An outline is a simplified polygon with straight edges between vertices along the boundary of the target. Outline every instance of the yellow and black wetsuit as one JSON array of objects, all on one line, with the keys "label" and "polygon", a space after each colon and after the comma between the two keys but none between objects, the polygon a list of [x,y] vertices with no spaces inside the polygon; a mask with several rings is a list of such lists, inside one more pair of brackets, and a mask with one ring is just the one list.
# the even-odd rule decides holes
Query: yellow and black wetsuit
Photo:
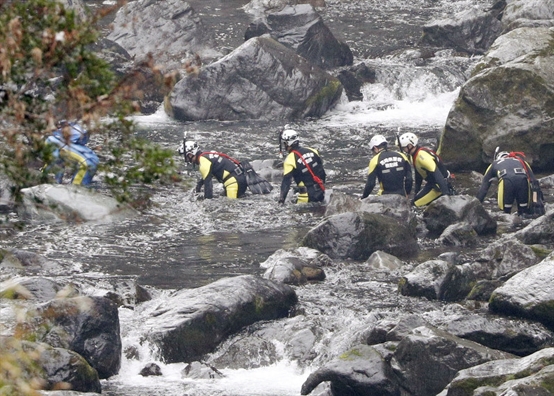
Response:
[{"label": "yellow and black wetsuit", "polygon": [[323,167],[323,162],[317,150],[309,148],[295,147],[294,150],[302,155],[303,160],[291,151],[284,160],[284,171],[280,194],[279,202],[284,202],[290,188],[293,178],[299,188],[298,203],[317,202],[323,201],[325,197],[325,193],[315,181],[312,175],[306,166],[304,160],[311,169],[311,171],[325,183],[326,175],[325,171]]},{"label": "yellow and black wetsuit", "polygon": [[246,178],[240,166],[226,157],[224,154],[216,152],[204,152],[197,155],[197,161],[201,175],[196,187],[197,192],[201,191],[202,186],[204,186],[204,195],[207,200],[213,198],[213,185],[212,178],[215,177],[218,181],[224,185],[225,192],[227,197],[232,199],[240,197],[246,192],[247,186]]},{"label": "yellow and black wetsuit", "polygon": [[506,157],[495,161],[489,166],[485,174],[479,191],[477,197],[482,203],[492,182],[496,177],[499,181],[498,186],[498,207],[506,213],[511,213],[514,199],[517,203],[518,214],[522,214],[527,210],[530,196],[530,188],[527,174],[524,167],[524,164],[531,173],[531,167],[525,162],[523,163],[515,157]]},{"label": "yellow and black wetsuit", "polygon": [[394,151],[383,150],[373,157],[369,163],[367,179],[362,198],[366,198],[372,191],[378,178],[380,185],[378,195],[387,194],[398,194],[406,196],[411,192],[413,182],[412,173],[412,168],[408,160],[407,156],[402,153]]},{"label": "yellow and black wetsuit", "polygon": [[[449,195],[449,189],[447,180],[448,172],[436,154],[426,148],[417,147],[412,159],[415,170],[415,194],[413,202],[418,207],[425,206],[439,197],[443,195]],[[421,188],[423,180],[427,181],[422,190]]]}]

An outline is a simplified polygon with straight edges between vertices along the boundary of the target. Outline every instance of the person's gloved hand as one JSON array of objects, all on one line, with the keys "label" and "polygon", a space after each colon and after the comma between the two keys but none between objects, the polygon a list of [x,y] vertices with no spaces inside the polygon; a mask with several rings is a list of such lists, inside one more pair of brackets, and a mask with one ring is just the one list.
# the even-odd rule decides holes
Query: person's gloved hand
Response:
[{"label": "person's gloved hand", "polygon": [[284,200],[283,199],[279,199],[278,204],[283,205],[284,204]]},{"label": "person's gloved hand", "polygon": [[180,155],[184,155],[185,151],[184,145],[182,142],[181,144],[178,148],[177,150]]}]

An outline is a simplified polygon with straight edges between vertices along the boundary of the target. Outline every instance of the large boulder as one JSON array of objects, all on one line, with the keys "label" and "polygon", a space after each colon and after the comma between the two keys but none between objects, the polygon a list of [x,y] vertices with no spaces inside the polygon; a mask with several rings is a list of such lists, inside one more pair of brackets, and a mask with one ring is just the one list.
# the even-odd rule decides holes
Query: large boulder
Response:
[{"label": "large boulder", "polygon": [[348,212],[330,216],[309,231],[302,240],[302,245],[316,249],[326,254],[332,258],[351,258],[357,260],[367,260],[374,251],[380,250],[401,258],[413,257],[417,253],[419,248],[412,228],[405,224],[388,216],[377,214]]},{"label": "large boulder", "polygon": [[189,3],[181,0],[169,0],[163,1],[139,0],[137,1],[129,2],[119,9],[113,23],[113,29],[107,38],[114,41],[123,47],[132,56],[137,59],[141,59],[150,54],[154,57],[156,64],[162,65],[166,69],[181,69],[183,59],[193,58],[193,54],[197,54],[202,58],[215,58],[221,55],[213,49],[212,38],[199,17]]},{"label": "large boulder", "polygon": [[542,27],[554,26],[554,2],[547,0],[507,0],[505,9],[503,10],[502,22],[504,26],[504,31],[510,31],[520,27]]},{"label": "large boulder", "polygon": [[423,27],[423,35],[421,40],[423,44],[437,47],[450,48],[471,54],[482,54],[486,52],[497,37],[501,34],[503,26],[499,19],[497,10],[493,9],[485,11],[475,8],[471,8],[458,14],[451,19],[440,20],[431,22]]},{"label": "large boulder", "polygon": [[129,206],[120,203],[113,198],[90,190],[82,186],[70,185],[56,185],[44,184],[21,190],[23,197],[23,201],[17,211],[22,218],[35,222],[57,222],[61,221],[80,222],[90,221],[105,222],[110,222],[134,216],[139,213]]},{"label": "large boulder", "polygon": [[23,390],[20,384],[34,384],[35,389],[48,390],[56,390],[63,389],[78,392],[88,392],[101,393],[101,384],[97,372],[87,362],[84,358],[75,352],[60,348],[55,348],[47,344],[20,340],[12,337],[0,337],[0,357],[5,371],[10,371],[9,367],[16,368],[11,375],[2,376],[2,390],[8,390],[8,394],[31,394],[27,392],[17,393],[17,390]]},{"label": "large boulder", "polygon": [[499,37],[492,46],[488,54],[476,68],[473,76],[462,86],[460,93],[449,114],[440,141],[441,156],[449,168],[455,170],[460,169],[483,170],[491,161],[496,147],[525,152],[527,159],[535,169],[552,169],[554,162],[554,83],[554,52],[551,44],[554,34],[550,28],[519,28]]},{"label": "large boulder", "polygon": [[549,208],[545,215],[533,220],[530,224],[515,233],[514,235],[517,239],[526,244],[548,244],[552,242],[552,235],[554,235],[554,210]]},{"label": "large boulder", "polygon": [[453,379],[459,370],[467,368],[493,360],[511,358],[513,355],[485,347],[477,343],[459,338],[431,326],[421,326],[413,330],[410,334],[403,338],[397,346],[390,363],[399,379],[400,386],[408,391],[410,395],[425,396],[435,396]]},{"label": "large boulder", "polygon": [[302,386],[301,391],[301,395],[308,395],[322,382],[327,381],[331,382],[332,395],[350,396],[363,395],[397,396],[401,394],[398,386],[393,379],[391,367],[385,360],[380,352],[376,349],[370,346],[364,345],[357,345],[337,358],[333,360],[309,375],[309,376]]},{"label": "large boulder", "polygon": [[178,362],[191,362],[214,350],[226,337],[257,321],[275,319],[287,316],[290,310],[297,300],[294,290],[287,285],[270,281],[257,276],[246,275],[222,279],[200,288],[181,290],[174,293],[155,311],[145,321],[145,326],[148,330],[147,338],[158,348],[162,360],[169,363]]},{"label": "large boulder", "polygon": [[462,396],[487,395],[534,395],[539,396],[552,394],[552,384],[554,380],[554,348],[547,348],[523,358],[504,359],[494,360],[468,368],[459,371],[456,376],[439,396]]},{"label": "large boulder", "polygon": [[541,322],[549,328],[554,330],[554,290],[551,285],[554,281],[554,271],[551,270],[554,263],[554,255],[550,256],[538,264],[522,271],[515,275],[500,287],[495,290],[492,295],[490,300],[489,309],[493,312],[505,315],[514,315]]},{"label": "large boulder", "polygon": [[458,265],[442,260],[429,260],[419,265],[412,271],[401,278],[399,282],[399,290],[402,295],[410,296],[425,297],[429,299],[436,299],[448,301],[458,301],[464,299],[471,291],[477,279],[473,266],[466,264],[462,265]]},{"label": "large boulder", "polygon": [[476,198],[465,195],[447,196],[440,197],[427,206],[423,214],[423,218],[427,228],[431,235],[439,235],[449,226],[461,222],[468,223],[474,229],[477,234],[482,235],[493,233],[496,231],[497,223],[488,213]]},{"label": "large boulder", "polygon": [[64,348],[76,352],[85,358],[96,371],[102,380],[118,373],[121,365],[121,357],[122,345],[120,335],[119,319],[117,306],[108,299],[101,297],[73,297],[75,298],[56,299],[38,307],[37,312],[29,321],[19,324],[21,333],[57,348]]},{"label": "large boulder", "polygon": [[263,21],[257,21],[251,25],[245,34],[247,40],[267,33],[277,41],[294,50],[298,54],[323,69],[331,69],[342,66],[353,65],[353,55],[349,47],[345,43],[338,41],[324,23],[322,19],[310,4],[302,4],[293,6],[288,6],[277,12],[269,14]]},{"label": "large boulder", "polygon": [[257,37],[251,39],[220,60],[202,68],[197,74],[188,75],[176,84],[166,103],[166,112],[176,119],[183,121],[190,121],[210,119],[227,120],[245,120],[249,119],[272,120],[289,120],[306,117],[319,117],[336,104],[342,93],[342,86],[336,78],[308,62],[290,49],[268,37]]}]

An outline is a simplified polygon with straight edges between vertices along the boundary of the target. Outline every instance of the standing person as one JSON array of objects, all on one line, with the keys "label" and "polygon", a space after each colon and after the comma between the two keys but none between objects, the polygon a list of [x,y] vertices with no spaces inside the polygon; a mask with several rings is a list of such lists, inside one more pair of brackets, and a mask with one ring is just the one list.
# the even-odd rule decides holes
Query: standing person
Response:
[{"label": "standing person", "polygon": [[519,152],[513,152],[509,153],[505,151],[497,153],[493,162],[486,171],[480,188],[476,197],[482,203],[494,178],[499,179],[497,196],[499,209],[507,213],[511,213],[514,200],[517,204],[517,213],[521,216],[526,212],[529,206],[530,190],[530,181],[536,180],[532,170],[528,163],[524,159],[524,154]]},{"label": "standing person", "polygon": [[280,136],[280,147],[281,151],[286,150],[287,154],[283,163],[284,169],[279,200],[279,204],[284,204],[293,179],[298,187],[298,192],[297,203],[320,202],[324,200],[325,196],[325,186],[326,174],[323,166],[323,162],[317,150],[310,148],[305,148],[300,146],[297,132],[292,129],[285,129]]},{"label": "standing person", "polygon": [[57,123],[57,129],[46,140],[47,144],[52,145],[54,149],[52,153],[53,157],[53,161],[45,167],[45,172],[54,167],[58,168],[55,177],[57,183],[62,183],[63,179],[65,165],[68,163],[73,165],[76,169],[72,178],[72,184],[87,186],[91,184],[99,163],[98,157],[93,150],[86,146],[89,140],[89,132],[76,122],[69,122],[62,120]]},{"label": "standing person", "polygon": [[[446,168],[436,153],[429,149],[418,145],[418,137],[414,134],[409,132],[402,134],[399,138],[399,144],[403,152],[410,155],[415,169],[415,186],[413,204],[418,207],[427,205],[442,195],[452,195],[453,191],[449,184],[448,178],[450,177],[450,173]],[[424,179],[427,183],[421,188]]]},{"label": "standing person", "polygon": [[369,162],[367,179],[363,193],[362,198],[363,199],[369,196],[376,184],[376,179],[378,179],[380,184],[380,188],[377,195],[388,194],[399,194],[406,197],[410,194],[413,182],[412,173],[412,168],[405,154],[395,151],[388,151],[388,143],[386,139],[383,135],[374,135],[369,143],[370,148],[375,155]]},{"label": "standing person", "polygon": [[212,179],[215,177],[219,182],[223,184],[226,196],[231,199],[235,199],[243,196],[248,186],[244,172],[238,161],[233,159],[226,154],[214,151],[202,151],[196,142],[191,140],[183,142],[178,152],[184,156],[186,162],[199,165],[199,170],[201,174],[196,186],[196,192],[199,193],[204,186],[204,197],[207,199],[213,199],[213,184]]}]

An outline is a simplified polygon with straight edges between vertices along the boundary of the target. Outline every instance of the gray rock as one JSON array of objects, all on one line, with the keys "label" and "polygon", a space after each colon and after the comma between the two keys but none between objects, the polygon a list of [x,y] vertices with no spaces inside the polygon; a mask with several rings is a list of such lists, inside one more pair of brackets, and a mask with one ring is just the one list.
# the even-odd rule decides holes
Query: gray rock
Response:
[{"label": "gray rock", "polygon": [[367,395],[396,396],[400,396],[400,391],[397,384],[389,378],[391,374],[390,366],[384,360],[382,356],[375,348],[365,345],[357,345],[323,367],[318,369],[309,376],[302,386],[301,391],[301,395],[308,395],[322,382],[327,381],[331,381],[331,386],[332,394],[344,396]]},{"label": "gray rock", "polygon": [[476,198],[465,195],[460,195],[456,196],[443,196],[434,201],[426,207],[423,213],[423,218],[430,235],[439,235],[446,230],[447,227],[456,223],[464,222],[470,225],[474,229],[477,234],[482,235],[494,233],[497,226],[496,222],[488,213]]},{"label": "gray rock", "polygon": [[35,222],[52,222],[67,221],[82,222],[87,221],[110,222],[136,216],[138,212],[127,205],[121,204],[111,197],[97,193],[81,186],[71,185],[56,185],[44,184],[21,190],[23,197],[23,204],[19,209],[19,215],[28,220]]},{"label": "gray rock", "polygon": [[464,299],[470,292],[476,280],[475,273],[469,265],[455,265],[442,260],[429,260],[417,266],[414,270],[402,277],[399,283],[399,289],[402,295],[425,297],[429,299],[436,299],[448,301],[458,301]]},{"label": "gray rock", "polygon": [[462,339],[430,326],[423,326],[415,329],[400,341],[394,353],[391,363],[392,368],[399,379],[400,386],[408,390],[409,394],[421,396],[434,396],[450,383],[456,374],[460,370],[493,360],[510,358],[514,356],[503,352],[492,350],[474,342]]},{"label": "gray rock", "polygon": [[[554,348],[547,348],[526,357],[518,359],[505,359],[492,361],[461,370],[447,387],[441,395],[449,396],[498,395],[550,395],[552,390],[550,385],[554,377]],[[523,393],[515,391],[519,388]]]},{"label": "gray rock", "polygon": [[159,350],[161,357],[165,362],[191,362],[214,350],[226,337],[257,321],[275,319],[286,316],[297,300],[294,290],[288,285],[273,282],[256,276],[246,275],[230,278],[225,278],[199,288],[182,290],[176,292],[169,297],[166,302],[143,321],[148,332],[147,337]]},{"label": "gray rock", "polygon": [[325,273],[322,267],[331,264],[332,260],[326,255],[314,249],[303,247],[292,250],[278,250],[265,261],[259,264],[261,268],[267,268],[262,277],[270,280],[283,283],[297,285],[312,281],[321,281],[325,279]]},{"label": "gray rock", "polygon": [[76,352],[85,358],[96,371],[101,379],[107,378],[118,373],[121,365],[121,354],[122,346],[120,334],[118,311],[116,305],[107,299],[99,297],[73,297],[75,298],[56,299],[42,305],[38,308],[36,316],[28,320],[24,326],[25,331],[31,332],[39,340],[57,348],[64,348]]},{"label": "gray rock", "polygon": [[501,149],[523,151],[534,170],[551,166],[554,156],[550,141],[554,141],[554,105],[554,56],[550,50],[552,32],[547,28],[520,28],[498,38],[490,49],[490,57],[485,57],[483,63],[475,68],[474,75],[461,88],[459,96],[449,114],[441,138],[441,156],[449,169],[483,170],[491,161],[495,148],[500,145]]},{"label": "gray rock", "polygon": [[458,14],[451,19],[435,21],[424,26],[423,31],[422,44],[429,45],[437,47],[450,48],[468,53],[473,55],[485,53],[497,37],[501,34],[503,26],[501,22],[497,17],[496,10],[487,11],[471,8]]},{"label": "gray rock", "polygon": [[165,107],[167,113],[180,121],[189,121],[209,119],[232,120],[258,119],[263,120],[288,120],[307,117],[319,117],[336,104],[342,93],[342,87],[339,80],[308,62],[293,51],[274,40],[265,36],[251,39],[220,60],[201,68],[198,73],[187,75],[175,85]]},{"label": "gray rock", "polygon": [[514,315],[541,322],[549,328],[554,330],[554,290],[551,286],[554,281],[554,271],[551,270],[554,263],[554,258],[551,257],[544,260],[538,264],[522,271],[515,275],[500,287],[494,291],[491,297],[489,308],[493,312],[505,315]]},{"label": "gray rock", "polygon": [[137,1],[129,2],[119,9],[113,23],[113,31],[106,37],[122,46],[133,58],[140,59],[152,54],[156,64],[161,65],[166,70],[180,69],[184,60],[188,58],[192,59],[194,54],[198,54],[202,58],[218,58],[221,54],[213,49],[212,38],[199,17],[189,3],[179,0],[169,0],[161,2],[146,0]]},{"label": "gray rock", "polygon": [[348,45],[337,40],[311,5],[307,4],[300,4],[284,7],[279,11],[268,14],[262,21],[258,21],[250,27],[244,35],[247,40],[264,34],[268,34],[282,44],[294,50],[299,55],[316,65],[324,69],[330,69],[353,64],[353,55]]},{"label": "gray rock", "polygon": [[316,249],[326,254],[332,258],[351,258],[357,260],[366,260],[373,253],[378,250],[403,258],[415,255],[419,249],[412,228],[396,220],[382,214],[356,213],[350,212],[331,216],[309,231],[302,240],[302,245]]}]

